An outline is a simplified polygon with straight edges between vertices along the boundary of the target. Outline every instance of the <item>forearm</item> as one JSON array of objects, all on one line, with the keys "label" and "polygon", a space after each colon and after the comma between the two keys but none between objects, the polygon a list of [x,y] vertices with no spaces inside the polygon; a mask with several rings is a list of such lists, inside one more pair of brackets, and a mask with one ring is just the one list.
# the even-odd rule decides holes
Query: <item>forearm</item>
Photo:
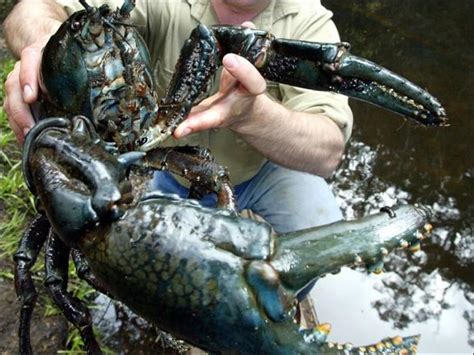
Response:
[{"label": "forearm", "polygon": [[16,57],[20,57],[22,50],[26,47],[46,36],[51,35],[58,29],[62,22],[67,19],[67,15],[63,8],[53,0],[21,0],[15,7],[4,22],[4,27],[5,35],[8,46]]},{"label": "forearm", "polygon": [[280,104],[272,100],[267,95],[260,95],[247,115],[233,124],[231,128],[245,140],[270,160],[288,168],[304,171],[325,177],[330,176],[340,163],[344,149],[344,137],[338,126],[330,119],[323,115],[301,112],[297,112],[289,110]]}]

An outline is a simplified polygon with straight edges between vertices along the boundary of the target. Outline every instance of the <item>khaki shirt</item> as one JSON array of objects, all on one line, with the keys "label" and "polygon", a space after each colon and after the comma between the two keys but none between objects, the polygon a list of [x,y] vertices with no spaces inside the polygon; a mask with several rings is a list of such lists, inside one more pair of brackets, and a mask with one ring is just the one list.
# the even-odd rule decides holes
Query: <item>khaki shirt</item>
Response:
[{"label": "khaki shirt", "polygon": [[[138,27],[149,47],[152,63],[157,80],[159,97],[162,97],[171,78],[180,53],[181,46],[198,24],[210,25],[217,24],[218,20],[209,0],[138,0],[136,7],[132,14],[132,20]],[[331,19],[332,13],[323,7],[319,0],[273,0],[267,8],[252,20],[258,29],[270,31],[277,37],[306,40],[317,42],[340,42],[339,36],[336,28]],[[229,129],[213,129],[209,131],[193,134],[177,142],[170,138],[167,145],[196,145],[209,148],[216,158],[218,163],[228,167],[233,184],[237,184],[252,178],[265,161],[264,157]],[[352,128],[352,114],[347,103],[347,98],[333,93],[312,91],[293,87],[268,81],[267,86],[269,95],[289,109],[327,115],[340,127],[347,142],[350,136]],[[57,0],[69,14],[82,8],[78,0]],[[113,9],[122,5],[123,0],[87,0],[90,5],[110,4]],[[219,76],[217,74],[209,87],[207,95],[217,92]]]}]

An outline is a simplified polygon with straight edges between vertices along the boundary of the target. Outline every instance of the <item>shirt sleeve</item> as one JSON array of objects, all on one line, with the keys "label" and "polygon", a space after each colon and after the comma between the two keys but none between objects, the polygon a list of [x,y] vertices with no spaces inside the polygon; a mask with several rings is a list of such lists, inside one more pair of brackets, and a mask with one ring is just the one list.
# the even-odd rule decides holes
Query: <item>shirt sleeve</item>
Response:
[{"label": "shirt sleeve", "polygon": [[[281,84],[279,86],[282,104],[286,107],[293,110],[325,115],[331,119],[339,126],[343,133],[346,143],[351,135],[353,123],[353,117],[352,112],[348,104],[348,98],[342,95],[328,92],[308,90]],[[310,1],[311,5],[305,6],[304,11],[300,10],[297,14],[288,15],[292,18],[282,19],[290,24],[292,28],[288,33],[290,38],[316,42],[336,43],[341,41],[336,27],[332,19],[332,12],[323,7],[319,1]]]}]

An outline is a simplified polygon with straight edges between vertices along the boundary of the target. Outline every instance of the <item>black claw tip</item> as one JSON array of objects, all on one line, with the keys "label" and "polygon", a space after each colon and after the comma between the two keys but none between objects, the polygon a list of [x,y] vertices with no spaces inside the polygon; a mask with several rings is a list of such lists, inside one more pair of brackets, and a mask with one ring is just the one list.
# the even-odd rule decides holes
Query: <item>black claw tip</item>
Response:
[{"label": "black claw tip", "polygon": [[383,212],[388,214],[390,218],[394,218],[396,217],[396,213],[389,207],[387,206],[385,206],[380,209],[380,212]]}]

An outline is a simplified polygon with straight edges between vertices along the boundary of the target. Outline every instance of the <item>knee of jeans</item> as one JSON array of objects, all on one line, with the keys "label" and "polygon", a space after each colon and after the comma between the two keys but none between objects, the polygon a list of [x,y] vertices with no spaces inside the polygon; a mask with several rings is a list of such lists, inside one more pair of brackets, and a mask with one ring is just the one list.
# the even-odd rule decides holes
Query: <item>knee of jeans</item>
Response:
[{"label": "knee of jeans", "polygon": [[336,202],[332,202],[327,205],[322,207],[320,205],[315,211],[315,220],[317,221],[317,225],[323,225],[332,223],[343,219],[342,211]]},{"label": "knee of jeans", "polygon": [[286,233],[309,228],[315,227],[332,223],[343,219],[342,213],[334,197],[331,196],[331,198],[324,201],[319,200],[299,202],[295,200],[287,201],[280,210],[275,210],[275,206],[270,213],[265,213],[262,215],[273,227],[278,233]]},{"label": "knee of jeans", "polygon": [[168,172],[156,171],[153,176],[153,178],[150,184],[150,190],[157,190],[164,193],[176,194],[182,198],[187,197],[188,193],[188,189],[185,187],[179,184],[177,180]]}]

